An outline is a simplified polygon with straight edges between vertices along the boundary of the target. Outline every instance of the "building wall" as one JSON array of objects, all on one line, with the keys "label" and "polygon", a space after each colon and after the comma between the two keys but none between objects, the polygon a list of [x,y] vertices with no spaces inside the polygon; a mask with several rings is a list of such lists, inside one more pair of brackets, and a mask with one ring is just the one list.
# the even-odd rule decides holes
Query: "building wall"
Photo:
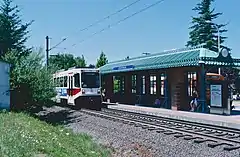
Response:
[{"label": "building wall", "polygon": [[183,72],[181,68],[173,68],[175,69],[170,69],[167,71],[169,87],[170,97],[172,108],[173,110],[177,110],[178,109],[180,104],[179,100],[179,96],[180,92],[179,90],[181,87],[179,86],[181,82],[185,81],[184,80],[184,77]]},{"label": "building wall", "polygon": [[[191,97],[188,96],[188,87],[187,72],[196,72],[198,76],[199,71],[199,67],[180,67],[178,68],[160,69],[144,71],[139,71],[133,72],[109,74],[104,77],[106,82],[106,97],[112,100],[110,101],[113,102],[117,102],[127,104],[131,104],[133,105],[137,103],[137,95],[141,95],[141,102],[146,105],[153,105],[156,99],[162,99],[159,101],[163,102],[164,101],[164,97],[160,96],[160,73],[166,71],[167,73],[167,93],[169,99],[170,97],[170,101],[168,101],[169,105],[174,110],[189,110],[190,106],[189,105],[190,100],[191,102]],[[116,76],[124,76],[125,80],[125,88],[124,93],[116,94],[113,93],[113,76]],[[154,73],[157,77],[157,94],[155,95],[150,95],[150,78],[149,76]],[[137,93],[132,94],[131,89],[131,78],[132,74],[136,74],[137,76]],[[144,75],[145,76],[146,82],[145,90],[145,94],[143,95],[140,94],[141,87],[140,82],[141,81],[140,77]]]},{"label": "building wall", "polygon": [[0,109],[10,109],[10,84],[9,71],[10,73],[9,68],[10,70],[9,64],[8,64],[4,62],[0,61]]},{"label": "building wall", "polygon": [[190,106],[189,107],[189,103],[191,99],[188,95],[188,87],[187,72],[195,72],[199,73],[199,68],[195,67],[181,67],[179,68],[172,68],[167,70],[168,79],[169,87],[170,102],[173,110],[188,110]]}]

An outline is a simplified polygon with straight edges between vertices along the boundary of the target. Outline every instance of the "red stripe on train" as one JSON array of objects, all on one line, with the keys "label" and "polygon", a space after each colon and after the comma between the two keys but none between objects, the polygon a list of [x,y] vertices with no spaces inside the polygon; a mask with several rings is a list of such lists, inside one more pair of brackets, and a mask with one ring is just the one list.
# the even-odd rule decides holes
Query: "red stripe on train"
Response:
[{"label": "red stripe on train", "polygon": [[81,90],[80,88],[75,88],[77,89],[67,89],[67,94],[71,96],[78,94]]}]

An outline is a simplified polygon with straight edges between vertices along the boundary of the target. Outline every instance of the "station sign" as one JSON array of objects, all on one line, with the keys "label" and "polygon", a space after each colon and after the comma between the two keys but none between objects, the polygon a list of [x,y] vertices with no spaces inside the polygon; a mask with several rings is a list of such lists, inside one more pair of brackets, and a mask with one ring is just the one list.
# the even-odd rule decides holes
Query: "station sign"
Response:
[{"label": "station sign", "polygon": [[136,67],[133,65],[125,65],[127,66],[114,67],[113,70],[119,70],[130,69],[134,69]]}]

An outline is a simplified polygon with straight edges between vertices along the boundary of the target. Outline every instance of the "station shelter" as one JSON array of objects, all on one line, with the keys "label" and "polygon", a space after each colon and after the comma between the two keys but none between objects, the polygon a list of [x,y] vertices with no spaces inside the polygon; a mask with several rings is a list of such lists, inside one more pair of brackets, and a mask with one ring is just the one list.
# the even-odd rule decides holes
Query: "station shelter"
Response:
[{"label": "station shelter", "polygon": [[101,82],[101,86],[105,91],[106,98],[108,102],[123,104],[134,105],[157,107],[176,110],[190,111],[190,102],[192,99],[193,91],[197,91],[199,95],[198,98],[198,112],[208,112],[217,113],[223,114],[229,111],[229,105],[230,97],[228,83],[222,75],[218,75],[219,68],[224,67],[236,67],[240,66],[240,59],[233,58],[229,52],[224,48],[220,53],[201,47],[195,47],[193,48],[186,48],[174,50],[132,58],[127,58],[122,60],[111,62],[101,67],[100,66]]}]

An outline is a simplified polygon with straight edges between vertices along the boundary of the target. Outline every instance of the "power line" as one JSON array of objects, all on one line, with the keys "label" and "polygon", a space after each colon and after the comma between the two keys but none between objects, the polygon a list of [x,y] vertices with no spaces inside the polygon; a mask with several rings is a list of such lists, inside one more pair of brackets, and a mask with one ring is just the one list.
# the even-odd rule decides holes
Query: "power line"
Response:
[{"label": "power line", "polygon": [[46,64],[48,68],[49,62],[49,51],[55,48],[57,48],[60,44],[66,40],[66,38],[64,38],[57,44],[51,48],[49,48],[49,38],[50,40],[49,36],[46,36]]},{"label": "power line", "polygon": [[58,46],[68,38],[65,38],[63,39],[57,44],[51,48],[50,47],[49,51],[57,47]]},{"label": "power line", "polygon": [[[131,6],[139,2],[140,1],[142,0],[137,0],[127,5],[113,13],[112,13],[109,15],[91,24],[80,30],[78,31],[81,32],[85,31],[87,30],[95,25],[96,25],[105,20],[108,19],[113,16],[121,12]],[[49,50],[49,51],[54,48],[55,48],[60,45],[60,44],[66,40],[68,39],[66,38],[65,38],[53,47],[50,49]]]},{"label": "power line", "polygon": [[57,49],[62,50],[66,50],[68,48],[62,47],[54,47]]},{"label": "power line", "polygon": [[[80,43],[81,43],[94,36],[100,33],[101,33],[106,30],[109,29],[114,26],[117,25],[122,22],[142,12],[155,6],[164,1],[165,0],[160,0],[156,2],[136,12],[120,20],[115,23],[108,25],[108,27],[106,27],[96,32],[84,39],[79,42]],[[71,45],[74,46],[76,46],[76,44]]]},{"label": "power line", "polygon": [[131,6],[139,2],[140,1],[142,0],[137,0],[133,2],[124,7],[109,15],[95,22],[80,30],[80,32],[87,30],[93,26],[111,17],[112,16],[113,16],[121,12]]}]

